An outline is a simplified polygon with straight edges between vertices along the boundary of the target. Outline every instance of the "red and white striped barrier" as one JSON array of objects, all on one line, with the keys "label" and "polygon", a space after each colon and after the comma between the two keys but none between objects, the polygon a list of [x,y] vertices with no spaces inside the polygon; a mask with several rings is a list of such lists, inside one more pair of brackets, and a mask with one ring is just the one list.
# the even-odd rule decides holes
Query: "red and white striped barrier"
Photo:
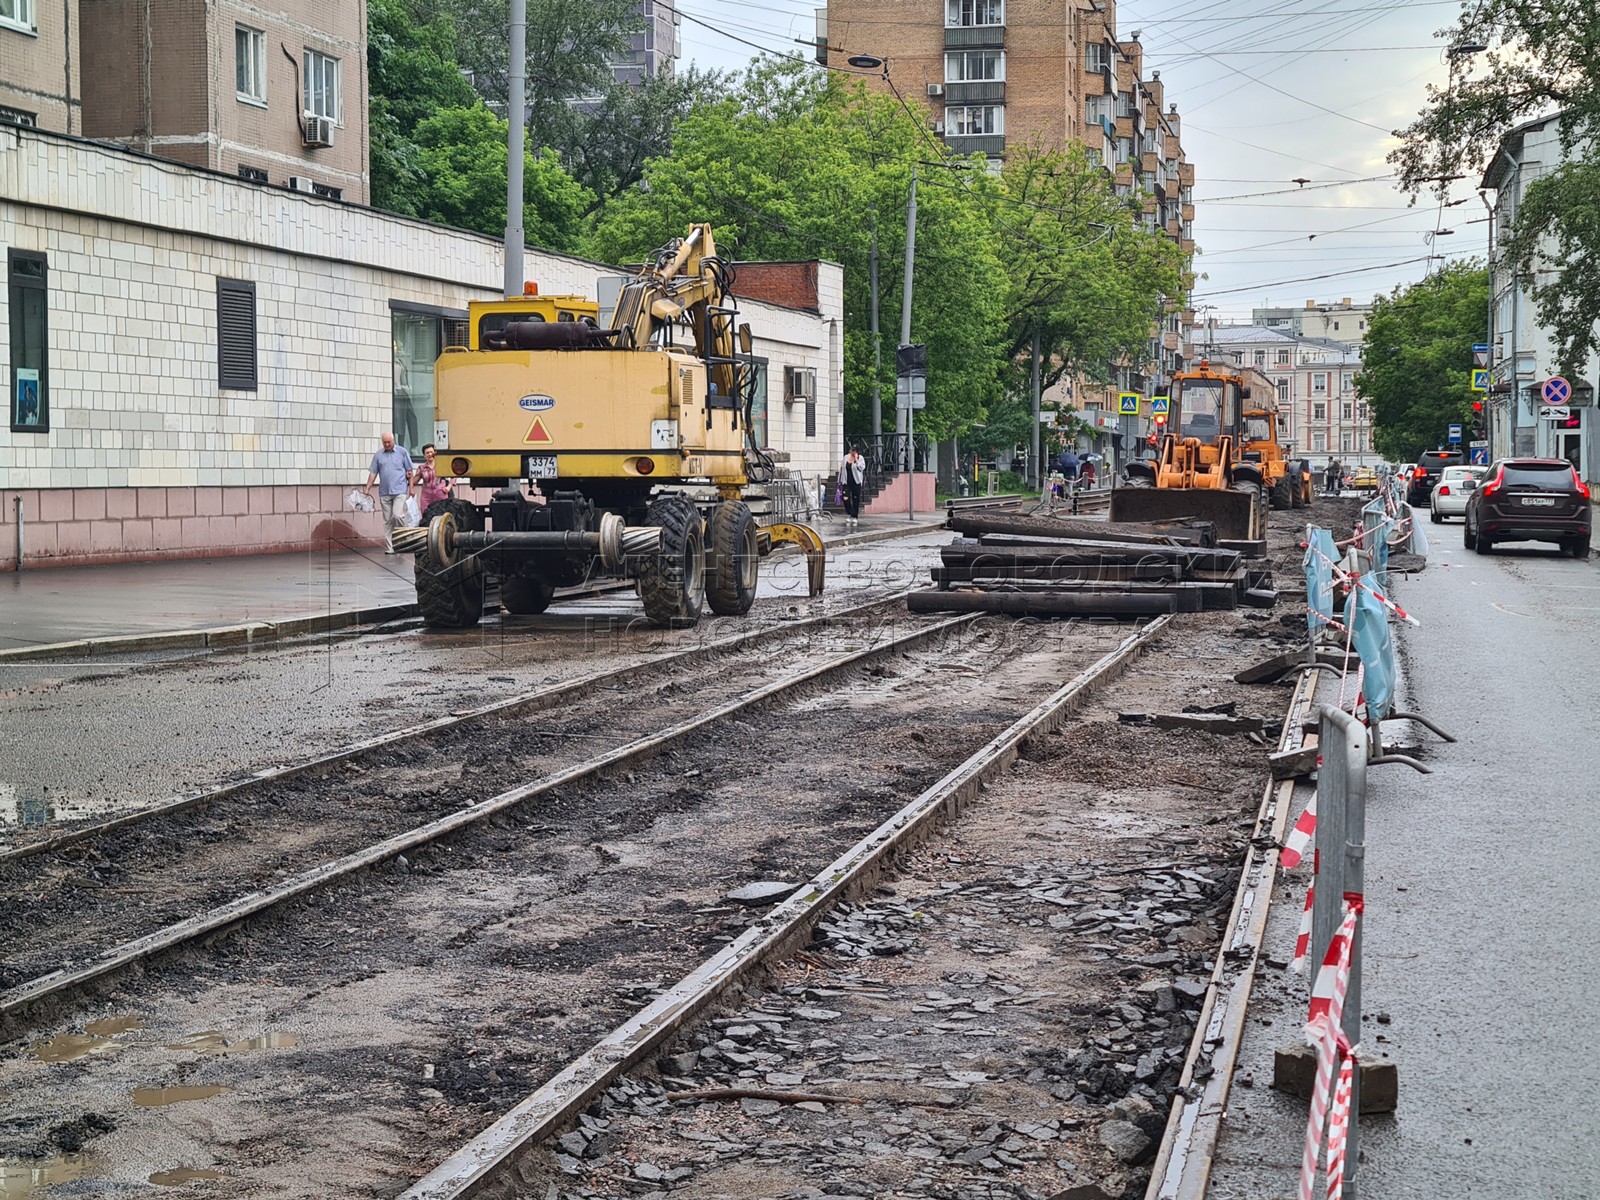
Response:
[{"label": "red and white striped barrier", "polygon": [[1298,1200],[1313,1200],[1316,1174],[1328,1112],[1335,1062],[1341,1053],[1348,1055],[1352,1052],[1341,1031],[1343,1007],[1350,977],[1351,951],[1360,905],[1359,898],[1349,898],[1343,921],[1329,943],[1324,959],[1313,985],[1306,1036],[1317,1052],[1317,1065],[1305,1138]]},{"label": "red and white striped barrier", "polygon": [[1292,870],[1302,862],[1304,855],[1314,836],[1316,827],[1316,797],[1314,793],[1302,813],[1291,830],[1279,855],[1279,865],[1287,870]]},{"label": "red and white striped barrier", "polygon": [[1352,1048],[1344,1053],[1329,1115],[1327,1185],[1326,1200],[1342,1200],[1354,1078],[1359,1063]]}]

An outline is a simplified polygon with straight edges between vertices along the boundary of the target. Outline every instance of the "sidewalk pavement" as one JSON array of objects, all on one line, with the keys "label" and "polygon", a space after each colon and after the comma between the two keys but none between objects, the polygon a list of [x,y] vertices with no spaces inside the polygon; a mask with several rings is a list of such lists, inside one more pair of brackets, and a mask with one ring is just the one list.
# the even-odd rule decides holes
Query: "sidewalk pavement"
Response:
[{"label": "sidewalk pavement", "polygon": [[[411,556],[388,556],[376,547],[364,549],[25,570],[0,575],[0,662],[176,648],[230,645],[416,616],[417,612]],[[842,520],[824,521],[817,528],[829,549],[899,537],[940,527],[943,511],[907,517],[862,517],[856,531],[844,534]]]}]

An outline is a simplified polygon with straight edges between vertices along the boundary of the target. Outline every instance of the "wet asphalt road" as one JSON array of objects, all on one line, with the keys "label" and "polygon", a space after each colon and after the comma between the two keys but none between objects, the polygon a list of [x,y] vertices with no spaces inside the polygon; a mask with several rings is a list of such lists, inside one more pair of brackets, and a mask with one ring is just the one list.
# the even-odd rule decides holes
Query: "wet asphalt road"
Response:
[{"label": "wet asphalt road", "polygon": [[1458,524],[1426,527],[1432,544],[1428,570],[1395,584],[1399,600],[1423,622],[1401,638],[1413,706],[1461,739],[1430,752],[1431,777],[1395,765],[1372,769],[1365,878],[1374,909],[1366,926],[1366,1009],[1392,1013],[1388,1050],[1400,1067],[1400,1107],[1396,1118],[1366,1121],[1359,1195],[1386,1200],[1555,1197],[1570,1200],[1600,1196],[1600,1065],[1593,1012],[1600,976],[1592,935],[1600,925],[1600,769],[1600,718],[1593,700],[1600,677],[1600,562],[1558,558],[1551,549],[1526,542],[1482,556],[1463,550]]}]

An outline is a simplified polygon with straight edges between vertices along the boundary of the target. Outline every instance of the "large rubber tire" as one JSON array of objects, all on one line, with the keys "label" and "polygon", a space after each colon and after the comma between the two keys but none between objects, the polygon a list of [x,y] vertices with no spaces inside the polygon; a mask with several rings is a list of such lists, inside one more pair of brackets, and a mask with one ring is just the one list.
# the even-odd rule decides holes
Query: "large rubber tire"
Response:
[{"label": "large rubber tire", "polygon": [[552,602],[554,587],[542,580],[523,577],[503,578],[500,584],[500,598],[502,606],[510,613],[518,615],[530,615],[544,612]]},{"label": "large rubber tire", "polygon": [[692,502],[679,495],[663,495],[650,503],[645,524],[658,526],[662,529],[660,552],[642,560],[637,570],[636,586],[647,617],[653,624],[670,628],[689,628],[697,624],[701,611],[705,569],[704,539],[700,514]]},{"label": "large rubber tire", "polygon": [[1469,521],[1464,516],[1463,523],[1463,546],[1465,550],[1471,551],[1476,549],[1477,538],[1473,532]]},{"label": "large rubber tire", "polygon": [[759,574],[759,558],[756,523],[747,505],[741,501],[720,502],[713,507],[706,522],[707,540],[705,595],[707,603],[714,614],[727,616],[742,615],[750,610],[755,600]]},{"label": "large rubber tire", "polygon": [[1267,516],[1268,507],[1265,488],[1252,481],[1240,480],[1229,485],[1229,490],[1250,495],[1253,501],[1254,513],[1252,541],[1265,538],[1268,523]]},{"label": "large rubber tire", "polygon": [[1444,522],[1444,518],[1435,510],[1430,507],[1430,521],[1434,524],[1441,524]]},{"label": "large rubber tire", "polygon": [[1475,549],[1478,554],[1483,555],[1490,555],[1493,551],[1494,543],[1492,538],[1486,534],[1479,532],[1475,538]]},{"label": "large rubber tire", "polygon": [[[415,557],[415,577],[419,608],[425,623],[432,627],[455,628],[471,628],[482,619],[485,595],[485,579],[481,560],[475,555],[462,556],[451,562],[438,562],[425,542]],[[436,519],[455,520],[455,511],[436,514]]]},{"label": "large rubber tire", "polygon": [[1585,535],[1580,537],[1576,537],[1562,544],[1562,550],[1577,560],[1586,560],[1589,556],[1591,545],[1590,537]]},{"label": "large rubber tire", "polygon": [[1272,486],[1270,498],[1271,507],[1276,510],[1286,510],[1293,507],[1293,495],[1289,478],[1286,474]]}]

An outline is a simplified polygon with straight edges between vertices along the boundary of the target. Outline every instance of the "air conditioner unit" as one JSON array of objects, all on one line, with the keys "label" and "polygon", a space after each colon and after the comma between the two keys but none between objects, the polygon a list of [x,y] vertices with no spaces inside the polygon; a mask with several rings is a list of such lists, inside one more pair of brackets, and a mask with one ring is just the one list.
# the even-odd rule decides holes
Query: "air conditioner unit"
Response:
[{"label": "air conditioner unit", "polygon": [[945,90],[944,85],[940,83],[929,83],[926,87],[926,94],[930,97],[939,97],[943,95]]},{"label": "air conditioner unit", "polygon": [[304,145],[308,147],[331,147],[333,143],[333,134],[334,124],[332,118],[307,114],[304,118]]},{"label": "air conditioner unit", "polygon": [[932,132],[942,135],[945,130],[945,121],[936,119],[930,123]]},{"label": "air conditioner unit", "polygon": [[312,181],[308,178],[304,177],[290,177],[287,182],[287,186],[292,190],[305,193],[312,193],[314,189]]},{"label": "air conditioner unit", "polygon": [[786,405],[801,401],[812,401],[815,397],[815,373],[812,368],[785,367],[785,387],[784,398]]}]

